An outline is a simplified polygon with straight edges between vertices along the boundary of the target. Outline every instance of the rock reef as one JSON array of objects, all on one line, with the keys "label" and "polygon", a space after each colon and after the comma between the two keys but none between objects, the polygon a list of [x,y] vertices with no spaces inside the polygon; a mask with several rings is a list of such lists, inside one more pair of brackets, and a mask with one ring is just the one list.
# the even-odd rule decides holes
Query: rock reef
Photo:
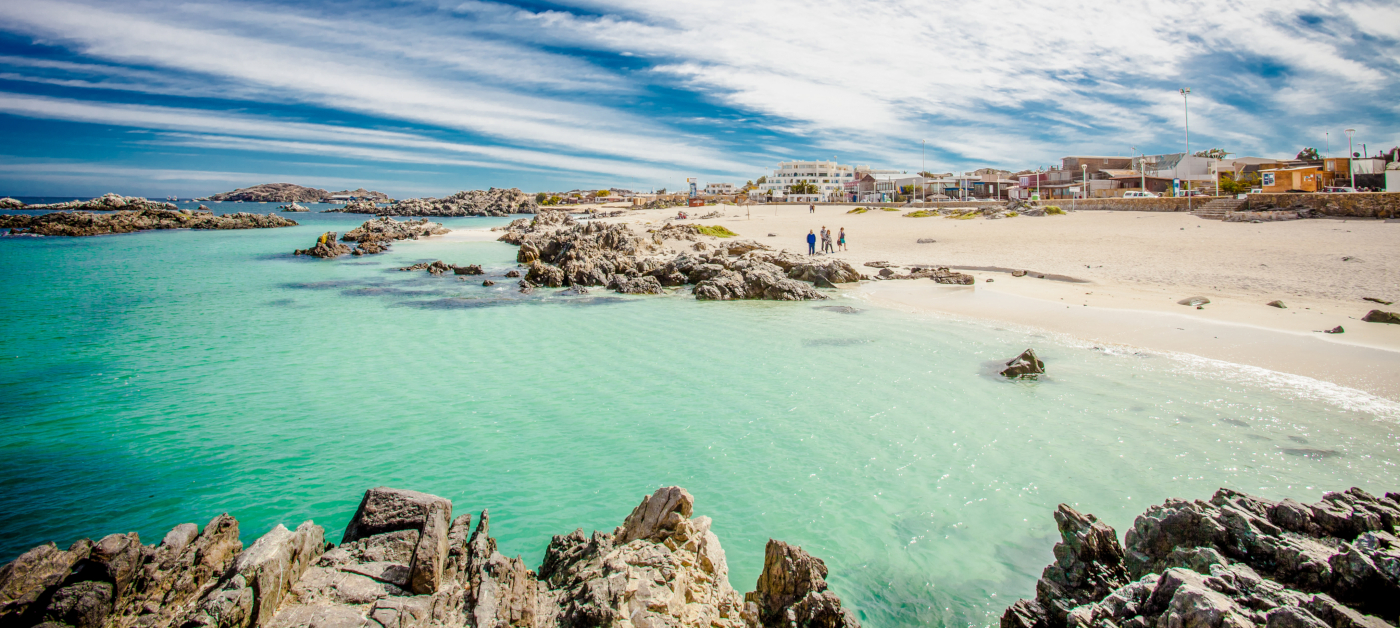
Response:
[{"label": "rock reef", "polygon": [[326,542],[323,528],[308,520],[292,530],[279,524],[244,550],[236,520],[224,513],[200,530],[194,523],[177,526],[156,545],[144,546],[136,534],[113,534],[95,542],[85,539],[62,551],[51,544],[36,547],[0,569],[0,625],[87,628],[247,628],[360,627],[364,628],[501,627],[557,628],[595,626],[700,628],[859,627],[859,623],[826,584],[826,565],[798,547],[770,539],[755,590],[741,596],[730,584],[725,554],[707,516],[694,516],[694,498],[681,487],[665,487],[644,498],[616,529],[585,535],[582,529],[553,537],[540,568],[531,571],[520,558],[501,555],[490,533],[490,514],[483,509],[473,530],[471,513],[454,516],[451,500],[408,490],[377,488],[367,491],[338,546]]},{"label": "rock reef", "polygon": [[534,197],[516,188],[506,189],[492,188],[484,191],[480,190],[463,191],[440,199],[424,198],[399,200],[385,207],[376,206],[371,203],[351,204],[341,208],[326,210],[330,212],[353,213],[370,213],[382,215],[409,216],[488,216],[503,217],[515,214],[535,213],[539,207]]},{"label": "rock reef", "polygon": [[1271,628],[1386,628],[1400,617],[1400,539],[1395,536],[1400,520],[1400,494],[1390,493],[1378,498],[1355,487],[1343,493],[1329,492],[1316,504],[1303,504],[1290,499],[1273,501],[1222,488],[1208,501],[1169,500],[1137,518],[1121,546],[1113,528],[1062,503],[1054,514],[1062,541],[1054,547],[1055,562],[1044,570],[1033,599],[1015,602],[999,622],[1003,628],[1043,628],[1084,627],[1162,628],[1267,626]]},{"label": "rock reef", "polygon": [[693,284],[692,292],[698,300],[737,300],[741,299],[804,300],[826,299],[814,286],[833,287],[837,283],[858,281],[864,278],[855,268],[840,260],[815,260],[785,252],[773,252],[770,247],[748,240],[721,243],[714,249],[677,253],[663,246],[666,240],[696,240],[699,234],[693,225],[668,225],[642,236],[625,224],[592,222],[580,223],[563,211],[543,211],[534,218],[513,220],[499,240],[519,246],[517,261],[528,268],[525,278],[533,287],[604,286],[626,294],[661,294],[664,288]]},{"label": "rock reef", "polygon": [[294,255],[307,255],[323,258],[331,258],[347,254],[352,254],[358,256],[381,253],[388,250],[393,241],[445,234],[450,231],[440,224],[423,219],[419,220],[398,221],[388,217],[370,219],[341,237],[341,241],[358,243],[353,250],[347,245],[336,243],[336,232],[328,232],[320,236],[313,247],[294,251]]},{"label": "rock reef", "polygon": [[85,211],[58,211],[40,215],[20,215],[0,216],[0,230],[9,229],[11,234],[30,234],[50,236],[88,236],[165,229],[247,229],[297,226],[296,222],[274,214],[239,213],[220,215],[206,212],[152,208],[153,203],[146,202],[141,208],[94,215]]}]

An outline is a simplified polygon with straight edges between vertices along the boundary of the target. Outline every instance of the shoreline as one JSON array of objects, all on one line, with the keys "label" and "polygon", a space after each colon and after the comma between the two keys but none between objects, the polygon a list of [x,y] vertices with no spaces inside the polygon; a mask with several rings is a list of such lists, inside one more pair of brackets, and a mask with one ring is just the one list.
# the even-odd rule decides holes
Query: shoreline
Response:
[{"label": "shoreline", "polygon": [[[815,256],[814,261],[839,259],[872,276],[865,262],[886,261],[895,265],[946,266],[975,277],[974,286],[948,286],[920,280],[864,282],[841,292],[887,307],[1018,325],[1103,343],[1185,354],[1317,379],[1400,403],[1400,383],[1387,374],[1400,369],[1400,326],[1359,320],[1370,310],[1400,308],[1361,300],[1362,295],[1397,301],[1400,273],[1399,225],[1381,220],[1307,220],[1262,224],[1213,222],[1184,212],[1073,212],[1064,216],[961,220],[903,217],[900,212],[845,213],[856,204],[817,207],[717,206],[690,209],[691,215],[724,214],[711,219],[669,220],[678,209],[632,210],[622,217],[599,220],[630,223],[641,228],[663,224],[717,224],[773,248],[800,252],[800,237],[817,226],[846,227],[854,250]],[[1201,310],[1177,302],[1194,295],[1211,299]],[[1033,269],[1033,274],[1013,278],[1011,269]],[[1277,298],[1286,302],[1284,310],[1266,305]],[[1319,333],[1340,325],[1344,334]]]}]

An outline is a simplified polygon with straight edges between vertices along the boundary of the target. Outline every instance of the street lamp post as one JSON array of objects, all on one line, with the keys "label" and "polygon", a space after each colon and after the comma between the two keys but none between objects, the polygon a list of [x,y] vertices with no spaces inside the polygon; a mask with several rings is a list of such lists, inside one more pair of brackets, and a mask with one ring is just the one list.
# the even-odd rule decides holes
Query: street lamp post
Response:
[{"label": "street lamp post", "polygon": [[1355,188],[1355,183],[1353,157],[1353,135],[1355,131],[1354,129],[1346,129],[1345,131],[1348,137],[1348,167],[1350,178],[1350,187]]},{"label": "street lamp post", "polygon": [[1188,201],[1188,211],[1190,211],[1191,207],[1189,169],[1190,171],[1189,162],[1190,153],[1189,146],[1189,110],[1188,97],[1190,93],[1190,87],[1185,88],[1181,88],[1180,92],[1183,97],[1184,115],[1185,141],[1186,151],[1183,159],[1187,164],[1187,180],[1186,185]]},{"label": "street lamp post", "polygon": [[1081,163],[1081,168],[1082,174],[1081,179],[1082,185],[1081,198],[1088,199],[1089,185],[1087,175],[1087,165]]}]

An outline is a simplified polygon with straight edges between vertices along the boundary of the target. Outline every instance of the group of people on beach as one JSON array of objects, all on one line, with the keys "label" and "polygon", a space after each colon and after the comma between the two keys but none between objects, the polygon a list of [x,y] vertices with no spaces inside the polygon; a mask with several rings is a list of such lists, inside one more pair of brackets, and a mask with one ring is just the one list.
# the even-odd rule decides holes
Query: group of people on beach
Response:
[{"label": "group of people on beach", "polygon": [[[822,226],[820,232],[820,237],[822,249],[822,253],[832,253],[838,250],[847,250],[844,228],[840,228],[840,232],[836,236],[835,248],[833,248],[833,233],[824,226]],[[809,246],[809,255],[815,255],[818,235],[810,229],[807,238],[807,242]]]}]

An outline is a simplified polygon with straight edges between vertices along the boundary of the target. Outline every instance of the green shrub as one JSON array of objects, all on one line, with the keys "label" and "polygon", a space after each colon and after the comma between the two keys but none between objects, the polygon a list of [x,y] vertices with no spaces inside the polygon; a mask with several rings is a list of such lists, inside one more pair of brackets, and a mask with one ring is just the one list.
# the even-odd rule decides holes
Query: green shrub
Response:
[{"label": "green shrub", "polygon": [[849,214],[862,214],[868,212],[870,208],[864,207],[858,207],[846,212]]},{"label": "green shrub", "polygon": [[1019,216],[1019,213],[1015,211],[1011,211],[1006,214],[1006,217],[1015,217]]},{"label": "green shrub", "polygon": [[901,211],[897,208],[887,207],[885,207],[880,208],[884,211],[890,212],[894,212]]},{"label": "green shrub", "polygon": [[1064,210],[1058,206],[1051,205],[1053,206],[1048,206],[1044,209],[1048,215],[1063,215],[1067,213]]},{"label": "green shrub", "polygon": [[911,217],[916,218],[937,216],[938,214],[936,210],[922,209],[903,214],[903,217]]},{"label": "green shrub", "polygon": [[699,234],[723,238],[736,237],[738,234],[729,230],[723,226],[717,225],[712,226],[697,225]]},{"label": "green shrub", "polygon": [[977,210],[970,210],[959,214],[950,214],[947,218],[961,220],[968,220],[977,217],[981,213]]}]

